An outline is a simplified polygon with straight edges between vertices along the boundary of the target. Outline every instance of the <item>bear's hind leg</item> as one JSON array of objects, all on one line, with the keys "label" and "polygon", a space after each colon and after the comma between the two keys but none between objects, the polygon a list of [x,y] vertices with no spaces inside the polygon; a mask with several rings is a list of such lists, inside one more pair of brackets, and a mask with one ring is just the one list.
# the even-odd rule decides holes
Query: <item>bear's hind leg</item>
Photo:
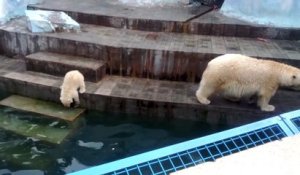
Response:
[{"label": "bear's hind leg", "polygon": [[256,94],[252,95],[249,95],[245,97],[246,102],[249,104],[254,104],[257,100],[258,98]]},{"label": "bear's hind leg", "polygon": [[198,101],[203,104],[208,105],[212,101],[208,100],[208,97],[212,95],[215,91],[216,88],[214,86],[210,86],[205,83],[201,82],[200,85],[199,89],[196,92],[196,96]]}]

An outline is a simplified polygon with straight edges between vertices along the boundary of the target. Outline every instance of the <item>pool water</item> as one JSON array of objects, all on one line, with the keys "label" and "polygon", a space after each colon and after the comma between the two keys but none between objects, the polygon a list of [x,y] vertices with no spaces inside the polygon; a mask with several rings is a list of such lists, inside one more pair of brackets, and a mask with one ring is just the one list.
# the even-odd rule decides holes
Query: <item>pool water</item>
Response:
[{"label": "pool water", "polygon": [[[229,129],[225,126],[211,126],[207,124],[195,121],[172,119],[153,119],[140,116],[110,113],[106,113],[97,111],[88,111],[76,122],[76,126],[67,124],[66,122],[48,118],[31,113],[20,111],[6,107],[0,107],[0,116],[7,116],[21,120],[39,124],[62,128],[73,128],[71,134],[60,144],[53,144],[33,138],[25,137],[7,130],[0,129],[0,174],[18,174],[16,175],[27,174],[33,175],[40,174],[49,174],[53,175],[70,173],[71,172],[134,155],[140,153],[199,137],[227,129]],[[0,92],[0,99],[9,95],[6,93]]]}]

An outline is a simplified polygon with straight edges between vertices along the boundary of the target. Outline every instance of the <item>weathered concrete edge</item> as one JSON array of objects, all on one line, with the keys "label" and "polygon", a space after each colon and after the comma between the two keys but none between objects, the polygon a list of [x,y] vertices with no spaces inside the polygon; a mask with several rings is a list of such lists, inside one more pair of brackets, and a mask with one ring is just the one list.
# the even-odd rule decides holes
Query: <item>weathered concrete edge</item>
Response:
[{"label": "weathered concrete edge", "polygon": [[[274,115],[252,110],[235,111],[220,107],[216,109],[215,106],[205,107],[199,104],[185,104],[168,102],[160,101],[162,102],[157,102],[149,100],[133,99],[95,94],[95,89],[89,87],[86,93],[80,95],[81,106],[85,108],[102,111],[119,112],[129,114],[135,114],[155,119],[160,118],[164,118],[168,119],[177,118],[207,122],[214,125],[224,124],[225,125],[238,125],[251,122]],[[53,85],[39,84],[36,82],[31,82],[24,80],[20,80],[9,77],[5,77],[5,74],[0,76],[0,89],[5,90],[11,93],[54,102],[60,103],[59,98],[60,89],[59,88],[61,80],[59,80]]]}]

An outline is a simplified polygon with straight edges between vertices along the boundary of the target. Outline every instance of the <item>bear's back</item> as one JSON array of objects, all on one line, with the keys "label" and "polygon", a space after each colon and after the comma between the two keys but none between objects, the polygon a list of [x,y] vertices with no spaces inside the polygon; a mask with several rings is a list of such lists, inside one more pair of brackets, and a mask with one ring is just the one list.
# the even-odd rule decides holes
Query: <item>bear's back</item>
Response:
[{"label": "bear's back", "polygon": [[209,62],[209,65],[222,66],[230,65],[235,66],[242,66],[252,64],[258,64],[258,59],[254,58],[239,54],[224,54],[226,55],[222,55],[215,58]]},{"label": "bear's back", "polygon": [[271,76],[273,76],[271,68],[273,67],[269,66],[268,61],[264,60],[259,60],[255,58],[250,57],[238,54],[226,54],[221,56],[217,57],[209,62],[207,69],[207,71],[211,74],[220,78],[227,81],[234,80],[232,81],[237,81],[241,83],[252,83],[257,82],[255,83],[263,82]]}]

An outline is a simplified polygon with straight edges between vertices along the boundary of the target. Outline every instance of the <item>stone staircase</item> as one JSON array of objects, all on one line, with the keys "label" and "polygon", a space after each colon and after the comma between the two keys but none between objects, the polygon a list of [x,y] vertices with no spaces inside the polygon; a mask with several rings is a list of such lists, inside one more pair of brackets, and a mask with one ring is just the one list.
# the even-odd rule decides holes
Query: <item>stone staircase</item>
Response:
[{"label": "stone staircase", "polygon": [[25,56],[40,51],[45,51],[89,58],[101,60],[107,63],[108,74],[115,75],[128,76],[181,81],[198,82],[205,67],[208,61],[216,56],[228,53],[239,53],[260,58],[272,59],[296,65],[299,58],[299,42],[287,40],[270,40],[262,41],[255,38],[227,37],[221,36],[193,35],[173,33],[157,32],[150,32],[121,29],[91,25],[82,25],[83,32],[77,33],[63,33],[33,34],[27,31],[25,19],[18,19],[4,26],[0,26],[1,33],[3,40],[0,41],[4,54],[11,56],[18,54]]},{"label": "stone staircase", "polygon": [[0,27],[0,50],[1,54],[11,57],[18,55],[26,59],[17,61],[20,66],[14,66],[16,60],[3,58],[7,63],[0,70],[0,88],[19,94],[42,99],[59,102],[59,87],[62,82],[62,77],[68,70],[75,69],[82,71],[87,80],[87,92],[81,95],[81,106],[91,109],[143,114],[151,117],[186,118],[217,124],[229,124],[236,125],[271,116],[299,108],[300,102],[298,92],[282,90],[271,101],[278,109],[273,113],[260,112],[254,105],[230,103],[217,96],[212,100],[212,105],[206,106],[199,104],[194,96],[203,71],[208,61],[216,56],[228,53],[239,53],[260,58],[272,59],[294,65],[299,67],[300,50],[299,35],[299,29],[276,29],[263,26],[259,26],[232,19],[226,18],[217,12],[202,8],[199,13],[210,12],[197,18],[188,13],[187,9],[181,8],[158,8],[157,14],[148,16],[154,8],[134,8],[118,5],[111,5],[109,1],[97,1],[74,2],[70,0],[56,1],[45,0],[45,4],[33,6],[29,8],[42,9],[63,10],[82,23],[82,31],[77,33],[49,33],[31,34],[26,28],[26,21],[22,18],[14,20]]}]

